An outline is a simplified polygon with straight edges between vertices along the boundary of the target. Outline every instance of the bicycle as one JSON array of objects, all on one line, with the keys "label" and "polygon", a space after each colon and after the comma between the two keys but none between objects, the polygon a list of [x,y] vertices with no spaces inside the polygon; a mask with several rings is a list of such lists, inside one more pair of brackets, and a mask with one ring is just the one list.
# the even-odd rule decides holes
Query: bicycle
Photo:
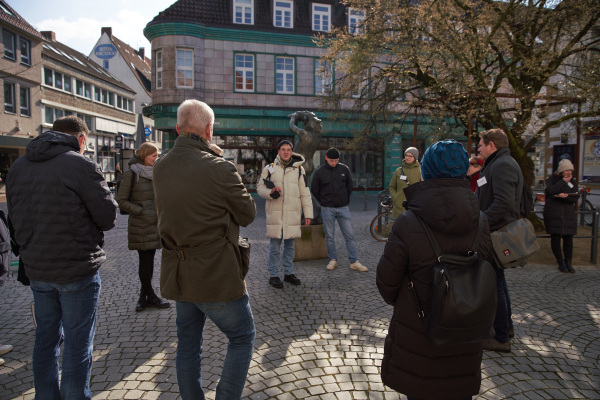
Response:
[{"label": "bicycle", "polygon": [[384,210],[384,211],[375,216],[370,225],[370,232],[373,238],[378,241],[383,242],[387,242],[389,234],[395,221],[392,217],[392,212],[393,206],[391,197],[388,195],[382,197],[380,203]]}]

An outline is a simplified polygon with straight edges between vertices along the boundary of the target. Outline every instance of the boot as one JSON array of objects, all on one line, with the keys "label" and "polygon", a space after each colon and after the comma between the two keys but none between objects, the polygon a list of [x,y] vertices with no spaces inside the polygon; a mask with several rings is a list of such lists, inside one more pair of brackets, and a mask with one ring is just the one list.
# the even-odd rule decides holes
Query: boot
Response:
[{"label": "boot", "polygon": [[168,308],[170,307],[170,303],[158,297],[155,293],[153,289],[150,289],[150,290],[146,292],[146,303],[148,307],[161,308]]},{"label": "boot", "polygon": [[136,305],[135,311],[138,312],[145,310],[147,306],[146,292],[143,290],[140,292],[140,296]]},{"label": "boot", "polygon": [[559,263],[558,268],[560,272],[567,273],[568,271],[567,267],[564,261],[561,260]]},{"label": "boot", "polygon": [[565,259],[565,261],[566,267],[569,273],[575,273],[575,271],[573,267],[572,268],[571,260],[569,259]]}]

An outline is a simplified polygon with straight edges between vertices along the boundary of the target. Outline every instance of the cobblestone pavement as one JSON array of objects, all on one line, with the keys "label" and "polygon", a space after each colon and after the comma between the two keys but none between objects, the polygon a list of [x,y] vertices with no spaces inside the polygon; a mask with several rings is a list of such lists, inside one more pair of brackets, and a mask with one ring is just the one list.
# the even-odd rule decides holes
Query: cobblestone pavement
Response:
[{"label": "cobblestone pavement", "polygon": [[[392,311],[380,298],[375,285],[375,268],[384,246],[369,237],[368,226],[375,213],[375,196],[368,196],[369,211],[363,211],[363,196],[355,193],[351,206],[360,261],[371,269],[365,273],[350,270],[343,241],[338,241],[339,265],[333,272],[325,270],[326,260],[296,262],[296,272],[303,284],[297,287],[288,285],[282,290],[269,287],[266,265],[269,241],[265,239],[264,203],[258,199],[259,215],[251,226],[241,231],[252,243],[251,268],[247,281],[257,329],[255,351],[244,393],[246,399],[402,399],[406,398],[383,386],[379,373],[384,341]],[[486,352],[482,363],[483,379],[478,399],[600,399],[600,267],[590,265],[576,266],[576,274],[561,274],[554,266],[530,265],[525,268],[508,270],[506,275],[511,294],[516,335],[512,342],[513,351],[509,354]],[[119,215],[118,226],[106,235],[107,262],[101,267],[102,287],[91,384],[95,399],[179,399],[175,367],[176,335],[174,306],[164,310],[134,311],[138,289],[136,253],[128,251],[126,240],[127,217]],[[0,291],[0,343],[14,344],[14,350],[2,357],[7,361],[0,369],[0,399],[34,399],[31,357],[35,334],[30,309],[32,298],[30,290],[12,279]],[[224,337],[209,321],[205,334],[202,373],[208,399],[213,399],[226,348]],[[157,255],[154,283],[157,288],[160,251]]]}]

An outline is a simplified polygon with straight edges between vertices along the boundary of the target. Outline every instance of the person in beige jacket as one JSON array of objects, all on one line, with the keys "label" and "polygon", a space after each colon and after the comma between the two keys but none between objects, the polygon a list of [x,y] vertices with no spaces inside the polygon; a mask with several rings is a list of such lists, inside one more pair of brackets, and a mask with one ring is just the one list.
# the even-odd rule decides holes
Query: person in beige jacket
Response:
[{"label": "person in beige jacket", "polygon": [[301,236],[301,220],[303,211],[305,219],[305,226],[309,225],[313,215],[313,208],[310,191],[307,186],[304,169],[301,165],[306,161],[302,155],[293,152],[293,145],[290,141],[284,140],[278,144],[278,155],[274,162],[264,168],[257,186],[257,193],[266,200],[266,218],[267,230],[266,234],[270,241],[268,268],[270,276],[269,284],[277,288],[283,288],[283,283],[279,277],[280,248],[283,241],[283,260],[284,280],[294,285],[300,285],[301,281],[295,276],[293,263],[294,253],[294,239]]},{"label": "person in beige jacket", "polygon": [[220,380],[216,388],[216,399],[241,399],[253,350],[255,327],[245,281],[249,266],[244,266],[238,244],[240,226],[247,226],[254,220],[256,213],[255,202],[247,191],[234,165],[220,156],[210,144],[213,134],[214,112],[207,104],[197,100],[185,100],[177,111],[177,130],[179,134],[172,149],[154,164],[153,176],[159,235],[163,247],[161,269],[161,295],[176,302],[177,345],[176,368],[179,388],[182,400],[203,399],[201,364],[203,333],[207,316],[227,337],[229,342]]}]

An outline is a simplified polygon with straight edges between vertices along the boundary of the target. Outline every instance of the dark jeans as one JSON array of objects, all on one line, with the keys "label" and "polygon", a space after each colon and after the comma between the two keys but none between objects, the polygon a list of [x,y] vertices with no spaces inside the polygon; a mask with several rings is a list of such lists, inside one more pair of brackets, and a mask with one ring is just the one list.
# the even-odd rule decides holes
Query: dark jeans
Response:
[{"label": "dark jeans", "polygon": [[[573,235],[569,235],[551,234],[551,248],[554,255],[559,265],[565,260],[571,260],[573,253]],[[562,253],[560,243],[562,237],[563,242]],[[562,256],[564,252],[564,257]]]},{"label": "dark jeans", "polygon": [[139,258],[139,277],[143,291],[152,291],[152,286],[151,282],[153,276],[155,249],[149,250],[138,250]]},{"label": "dark jeans", "polygon": [[508,293],[508,288],[506,283],[504,269],[497,266],[494,261],[492,265],[496,273],[497,301],[497,309],[494,324],[495,335],[494,337],[498,342],[505,343],[509,341],[508,332],[511,324],[510,306],[510,299]]}]

